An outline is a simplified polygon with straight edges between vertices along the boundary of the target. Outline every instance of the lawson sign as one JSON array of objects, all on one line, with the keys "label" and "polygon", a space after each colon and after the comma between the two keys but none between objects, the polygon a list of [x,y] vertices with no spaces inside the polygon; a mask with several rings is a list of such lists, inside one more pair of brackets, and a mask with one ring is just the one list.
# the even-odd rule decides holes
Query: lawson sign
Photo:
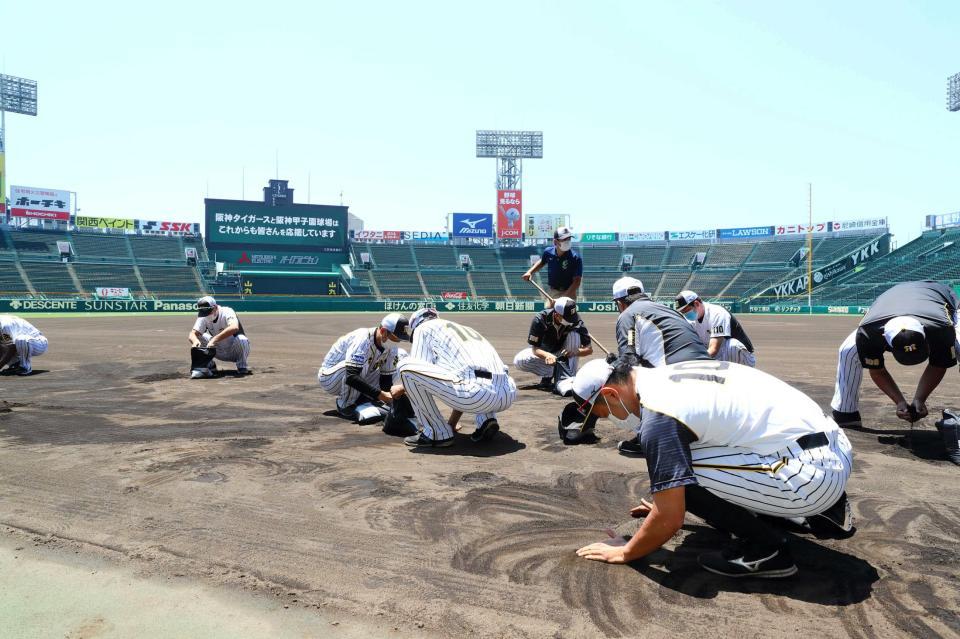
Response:
[{"label": "lawson sign", "polygon": [[453,213],[451,237],[493,238],[493,214],[488,214]]},{"label": "lawson sign", "polygon": [[718,238],[723,239],[752,238],[774,236],[774,226],[761,226],[759,227],[727,228],[718,230]]}]

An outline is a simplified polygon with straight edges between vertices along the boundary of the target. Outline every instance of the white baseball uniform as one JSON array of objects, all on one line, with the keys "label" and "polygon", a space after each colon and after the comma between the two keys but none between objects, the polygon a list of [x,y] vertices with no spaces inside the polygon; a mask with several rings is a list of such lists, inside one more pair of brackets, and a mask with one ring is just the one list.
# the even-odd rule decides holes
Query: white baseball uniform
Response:
[{"label": "white baseball uniform", "polygon": [[11,361],[11,365],[18,363],[27,373],[32,370],[31,357],[41,355],[48,350],[48,339],[35,327],[27,321],[17,316],[0,314],[0,344],[7,345],[12,344],[16,351],[17,360]]},{"label": "white baseball uniform", "polygon": [[715,357],[716,360],[732,362],[752,367],[756,366],[756,357],[749,347],[734,335],[733,326],[734,322],[731,313],[722,306],[702,301],[704,310],[703,318],[699,320],[688,320],[704,344],[709,347],[710,339],[715,338],[725,338]]},{"label": "white baseball uniform", "polygon": [[379,348],[376,344],[375,339],[376,328],[359,328],[338,338],[324,358],[323,363],[318,372],[318,382],[324,391],[337,396],[337,407],[344,409],[357,403],[361,391],[346,384],[348,367],[361,368],[360,377],[369,385],[379,389],[379,375],[395,376],[400,350],[389,341]]},{"label": "white baseball uniform", "polygon": [[488,419],[495,418],[497,413],[507,409],[515,399],[517,390],[514,381],[507,373],[507,368],[492,345],[475,330],[444,319],[437,318],[423,322],[414,330],[411,355],[399,363],[399,376],[426,437],[437,440],[451,439],[455,434],[437,407],[435,397],[455,410],[476,415],[476,424],[478,428]]},{"label": "white baseball uniform", "polygon": [[235,312],[232,308],[224,306],[218,306],[216,312],[206,317],[198,317],[193,328],[200,336],[201,343],[204,347],[210,340],[226,328],[230,320],[236,320],[241,329],[234,335],[217,341],[214,346],[216,350],[216,359],[236,363],[237,369],[248,368],[247,360],[251,347],[250,341],[246,336]]},{"label": "white baseball uniform", "polygon": [[[655,368],[636,368],[636,389],[643,409],[639,434],[645,452],[654,492],[694,482],[721,498],[758,513],[787,518],[805,517],[826,511],[841,498],[852,468],[852,448],[845,434],[811,398],[781,380],[749,367],[727,362],[691,361]],[[688,441],[691,457],[685,460],[680,441]]]}]

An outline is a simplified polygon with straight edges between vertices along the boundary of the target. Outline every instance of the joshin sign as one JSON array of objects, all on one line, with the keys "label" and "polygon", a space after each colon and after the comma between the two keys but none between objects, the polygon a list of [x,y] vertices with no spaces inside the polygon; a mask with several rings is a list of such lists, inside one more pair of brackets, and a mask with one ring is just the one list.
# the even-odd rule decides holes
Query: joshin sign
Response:
[{"label": "joshin sign", "polygon": [[522,194],[520,190],[497,190],[497,238],[521,239],[523,230],[522,221]]}]

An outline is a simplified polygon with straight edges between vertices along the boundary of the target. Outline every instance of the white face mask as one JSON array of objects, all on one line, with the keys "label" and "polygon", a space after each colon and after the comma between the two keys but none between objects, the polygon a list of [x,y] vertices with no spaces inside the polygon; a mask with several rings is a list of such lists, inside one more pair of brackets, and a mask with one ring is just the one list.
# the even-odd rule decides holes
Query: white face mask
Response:
[{"label": "white face mask", "polygon": [[559,242],[559,248],[560,250],[565,252],[570,250],[572,244],[572,240],[565,240]]},{"label": "white face mask", "polygon": [[618,400],[621,406],[626,413],[627,417],[624,419],[617,417],[613,412],[606,396],[603,396],[604,400],[606,403],[608,411],[608,418],[617,427],[631,430],[635,430],[640,426],[641,418],[628,410],[619,397]]}]

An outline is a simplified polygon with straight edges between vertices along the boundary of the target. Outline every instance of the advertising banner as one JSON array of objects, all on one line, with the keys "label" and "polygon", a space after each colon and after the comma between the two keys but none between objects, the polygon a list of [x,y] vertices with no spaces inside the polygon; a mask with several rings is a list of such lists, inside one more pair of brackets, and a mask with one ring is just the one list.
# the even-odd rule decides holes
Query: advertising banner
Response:
[{"label": "advertising banner", "polygon": [[792,235],[799,235],[806,234],[811,231],[814,234],[832,232],[832,222],[815,222],[811,227],[809,223],[793,224],[780,224],[774,226],[774,234],[777,236]]},{"label": "advertising banner", "polygon": [[667,234],[670,241],[689,240],[707,240],[716,238],[716,229],[710,229],[706,230],[680,231],[671,231]]},{"label": "advertising banner", "polygon": [[107,287],[98,287],[95,289],[97,298],[129,298],[131,297],[129,288]]},{"label": "advertising banner", "polygon": [[105,228],[127,230],[135,230],[136,226],[136,221],[132,219],[111,218],[87,216],[75,216],[74,221],[74,226],[82,228]]},{"label": "advertising banner", "polygon": [[522,211],[522,192],[518,190],[497,190],[497,238],[502,239],[522,239],[523,228]]},{"label": "advertising banner", "polygon": [[335,253],[298,251],[291,249],[280,251],[266,250],[252,247],[246,250],[215,249],[211,258],[223,263],[226,270],[273,270],[282,271],[291,270],[295,271],[306,270],[317,272],[327,272],[336,270],[343,254]]},{"label": "advertising banner", "polygon": [[879,231],[887,228],[888,226],[886,218],[869,218],[871,219],[848,220],[830,223],[833,232],[845,231],[868,230],[874,230]]},{"label": "advertising banner", "polygon": [[[816,288],[842,275],[855,271],[859,266],[889,253],[889,236],[884,236],[830,264],[814,271],[813,276],[812,288]],[[802,295],[807,292],[808,278],[806,274],[773,286],[761,293],[758,297],[773,297],[780,298]]]},{"label": "advertising banner", "polygon": [[52,220],[69,221],[70,215],[70,192],[66,191],[20,186],[11,186],[11,207],[10,214],[15,217],[21,217]]},{"label": "advertising banner", "polygon": [[718,238],[723,239],[751,238],[760,237],[774,236],[774,226],[762,226],[760,227],[749,227],[718,229]]},{"label": "advertising banner", "polygon": [[290,204],[274,207],[264,203],[250,201],[205,199],[206,241],[208,248],[247,248],[252,244],[282,248],[296,247],[310,252],[343,251],[347,243],[347,206],[299,204]]},{"label": "advertising banner", "polygon": [[661,242],[666,240],[666,232],[662,231],[655,232],[619,232],[619,241],[640,242]]},{"label": "advertising banner", "polygon": [[444,300],[466,300],[468,297],[467,292],[461,291],[445,291],[441,293]]},{"label": "advertising banner", "polygon": [[565,214],[561,215],[551,214],[528,214],[526,217],[525,231],[527,239],[552,239],[556,229],[562,226],[570,226],[569,222],[570,216]]},{"label": "advertising banner", "polygon": [[451,231],[452,237],[468,237],[493,238],[493,214],[487,214],[453,213]]},{"label": "advertising banner", "polygon": [[613,232],[607,233],[584,233],[580,235],[580,243],[586,244],[595,243],[617,243],[617,233]]},{"label": "advertising banner", "polygon": [[443,243],[449,241],[449,234],[445,231],[402,231],[402,239],[406,241],[411,241],[433,243]]},{"label": "advertising banner", "polygon": [[191,235],[199,235],[200,231],[200,227],[199,223],[160,221],[136,220],[136,229],[147,234]]},{"label": "advertising banner", "polygon": [[400,241],[402,238],[402,231],[386,231],[364,230],[357,230],[354,235],[354,241]]},{"label": "advertising banner", "polygon": [[932,229],[950,227],[960,225],[960,212],[954,212],[954,213],[931,215],[926,215],[926,227]]}]

